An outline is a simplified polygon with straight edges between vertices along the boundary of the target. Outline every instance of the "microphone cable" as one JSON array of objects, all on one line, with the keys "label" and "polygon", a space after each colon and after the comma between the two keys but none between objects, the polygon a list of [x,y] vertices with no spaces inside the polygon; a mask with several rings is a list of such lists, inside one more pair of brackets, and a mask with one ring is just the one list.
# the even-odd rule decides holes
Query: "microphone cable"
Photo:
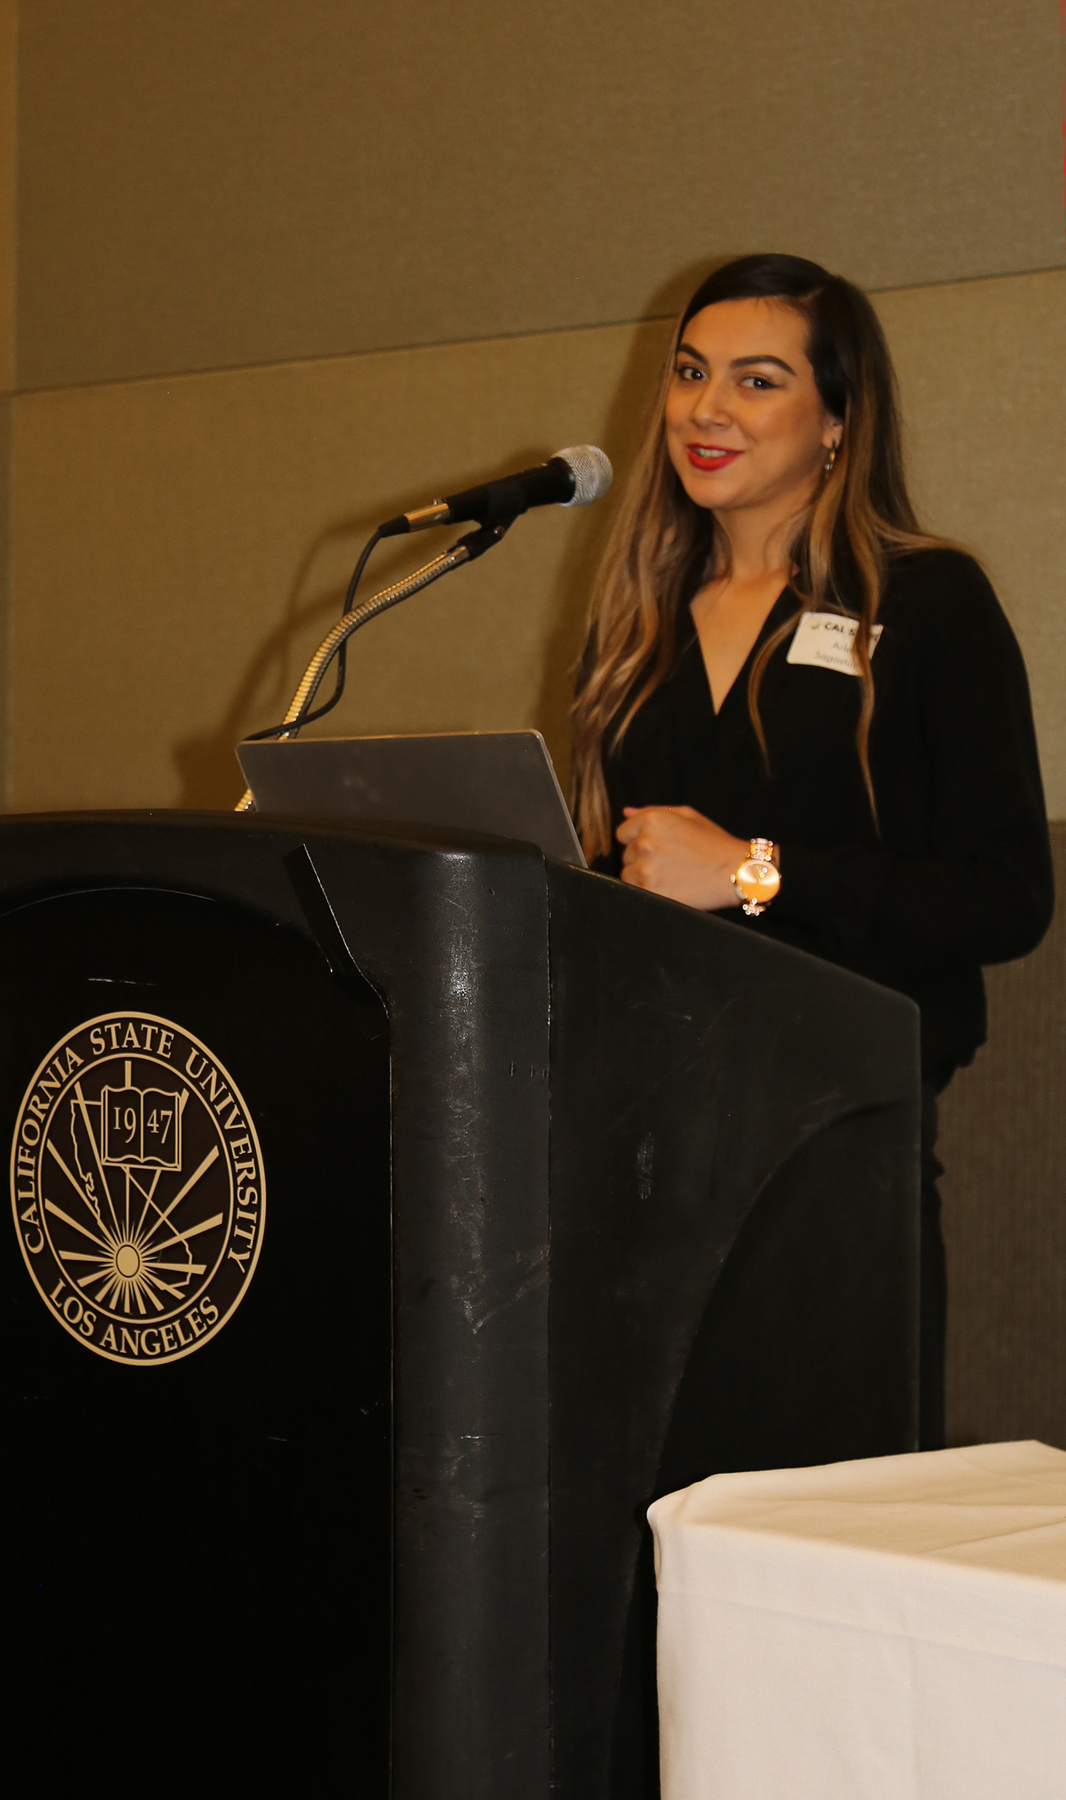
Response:
[{"label": "microphone cable", "polygon": [[[270,739],[284,732],[294,736],[302,727],[323,717],[335,708],[342,697],[345,688],[348,644],[346,639],[340,646],[335,659],[335,684],[331,696],[324,704],[287,725],[283,722],[247,735],[246,741],[252,742]],[[381,539],[382,533],[378,527],[365,545],[356,564],[346,592],[340,615],[342,619],[350,612],[358,586],[370,556]]]}]

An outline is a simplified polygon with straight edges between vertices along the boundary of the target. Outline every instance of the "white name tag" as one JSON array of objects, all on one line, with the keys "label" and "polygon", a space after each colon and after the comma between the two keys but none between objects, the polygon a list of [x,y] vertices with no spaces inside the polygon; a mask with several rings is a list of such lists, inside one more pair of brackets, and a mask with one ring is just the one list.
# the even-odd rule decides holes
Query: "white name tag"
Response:
[{"label": "white name tag", "polygon": [[[853,648],[859,621],[831,612],[808,612],[803,614],[797,626],[786,659],[788,663],[816,666],[856,676],[862,673]],[[882,625],[874,625],[871,632],[871,657],[882,632]]]}]

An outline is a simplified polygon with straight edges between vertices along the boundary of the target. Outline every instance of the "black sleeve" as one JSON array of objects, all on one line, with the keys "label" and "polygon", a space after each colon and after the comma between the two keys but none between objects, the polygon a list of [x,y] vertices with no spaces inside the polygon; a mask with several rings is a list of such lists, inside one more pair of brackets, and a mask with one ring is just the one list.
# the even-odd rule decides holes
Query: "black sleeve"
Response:
[{"label": "black sleeve", "polygon": [[[921,855],[846,843],[827,849],[785,843],[781,849],[782,888],[774,904],[779,917],[801,923],[817,935],[822,953],[836,960],[859,960],[871,967],[924,973],[1011,960],[1036,947],[1050,922],[1054,899],[1050,846],[1027,679],[1018,644],[989,584],[972,559],[941,554],[938,590],[908,607],[903,651],[917,698],[923,771],[931,792],[920,798],[929,822]],[[892,779],[894,763],[911,767],[894,736],[890,705],[881,721],[874,778]]]}]

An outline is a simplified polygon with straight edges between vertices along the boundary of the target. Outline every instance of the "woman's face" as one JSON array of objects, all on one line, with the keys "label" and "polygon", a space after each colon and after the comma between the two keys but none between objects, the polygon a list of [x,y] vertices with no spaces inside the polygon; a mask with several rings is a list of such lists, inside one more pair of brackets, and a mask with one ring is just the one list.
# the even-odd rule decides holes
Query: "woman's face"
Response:
[{"label": "woman's face", "polygon": [[744,299],[709,305],[690,320],[683,331],[665,407],[666,440],[670,459],[691,501],[722,516],[745,509],[762,509],[783,517],[804,510],[822,479],[828,448],[839,445],[843,427],[824,408],[806,352],[808,320],[787,305],[772,300]]}]

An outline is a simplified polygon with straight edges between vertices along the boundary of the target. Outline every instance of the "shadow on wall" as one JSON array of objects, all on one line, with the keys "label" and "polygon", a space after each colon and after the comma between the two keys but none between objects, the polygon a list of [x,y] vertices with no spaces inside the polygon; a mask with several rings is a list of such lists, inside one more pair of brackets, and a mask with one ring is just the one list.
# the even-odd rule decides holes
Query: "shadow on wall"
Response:
[{"label": "shadow on wall", "polygon": [[323,636],[340,612],[345,590],[339,584],[308,598],[318,557],[334,544],[358,538],[359,524],[350,518],[325,527],[314,539],[297,569],[287,598],[282,619],[257,648],[220,722],[210,732],[179,741],[173,755],[182,785],[178,805],[182,809],[232,810],[244,791],[243,779],[234,755],[235,746],[246,735],[248,718],[272,713],[280,720],[290,700],[290,668],[294,641],[309,621],[320,621]]},{"label": "shadow on wall", "polygon": [[[337,546],[346,546],[352,569],[359,553],[382,518],[391,517],[413,504],[410,490],[389,497],[365,514],[345,516],[324,526],[315,534],[294,573],[281,618],[255,648],[222,716],[212,730],[178,741],[173,754],[181,785],[177,807],[184,809],[230,809],[244,792],[244,782],[234,754],[236,745],[252,732],[282,719],[310,654],[342,614],[348,578],[322,585],[317,574],[324,556],[334,563]],[[444,547],[434,538],[398,538],[377,549],[361,585],[360,601],[405,576]],[[499,468],[483,468],[472,473],[469,468],[439,484],[439,492],[454,491],[500,475]],[[513,466],[529,466],[551,454],[541,446],[518,452]],[[332,694],[332,675],[327,675],[318,699],[319,705]],[[317,627],[312,647],[310,627]]]},{"label": "shadow on wall", "polygon": [[[222,717],[210,730],[177,742],[173,754],[181,785],[177,805],[183,809],[225,810],[233,808],[245,789],[234,748],[250,732],[282,719],[306,663],[295,654],[309,656],[310,627],[316,627],[315,642],[321,641],[342,613],[348,580],[322,585],[317,574],[324,556],[334,562],[337,545],[347,546],[353,568],[356,557],[382,517],[389,517],[413,504],[408,489],[361,516],[350,515],[324,526],[312,539],[293,576],[281,618],[254,649]],[[405,576],[445,547],[434,537],[399,538],[378,549],[361,583],[360,601]],[[568,555],[559,611],[565,617],[574,608],[570,596],[585,591],[602,549],[603,523],[586,514],[574,515],[573,548]],[[456,491],[505,474],[499,467],[466,468],[438,483],[438,492]],[[554,666],[561,669],[559,702],[551,716],[556,723],[554,748],[567,746],[569,695],[566,670],[557,657]],[[541,445],[519,449],[508,460],[509,469],[531,466],[552,454]],[[332,675],[326,676],[318,703],[332,694]],[[578,638],[583,637],[584,606],[578,606]],[[469,528],[456,525],[448,542]],[[421,721],[416,729],[433,729]]]}]

